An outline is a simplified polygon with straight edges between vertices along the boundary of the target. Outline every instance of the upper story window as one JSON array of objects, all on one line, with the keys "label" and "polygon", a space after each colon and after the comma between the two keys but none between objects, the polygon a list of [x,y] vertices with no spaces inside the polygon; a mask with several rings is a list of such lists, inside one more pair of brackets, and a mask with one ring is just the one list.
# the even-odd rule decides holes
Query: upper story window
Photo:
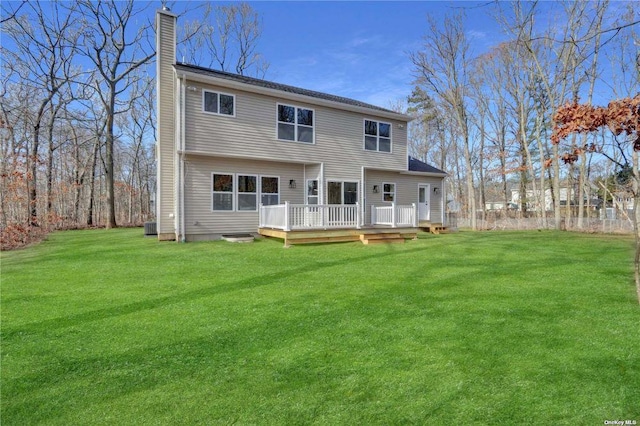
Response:
[{"label": "upper story window", "polygon": [[364,120],[364,146],[365,150],[384,152],[391,152],[391,123],[380,122],[371,120]]},{"label": "upper story window", "polygon": [[235,96],[233,95],[217,92],[207,90],[203,90],[203,111],[208,113],[231,116],[235,116]]},{"label": "upper story window", "polygon": [[281,140],[285,140],[309,143],[314,143],[314,111],[310,109],[306,109],[287,105],[277,104],[277,138]]}]

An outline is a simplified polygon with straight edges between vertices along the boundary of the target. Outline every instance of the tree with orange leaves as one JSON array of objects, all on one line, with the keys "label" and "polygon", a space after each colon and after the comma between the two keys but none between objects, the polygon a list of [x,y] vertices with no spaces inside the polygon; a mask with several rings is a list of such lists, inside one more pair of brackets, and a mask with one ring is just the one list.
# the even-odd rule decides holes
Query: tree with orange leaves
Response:
[{"label": "tree with orange leaves", "polygon": [[[634,222],[636,249],[635,254],[635,281],[638,300],[640,304],[640,174],[638,163],[640,148],[640,93],[631,98],[627,98],[611,101],[607,107],[599,107],[588,104],[568,103],[558,109],[554,115],[555,126],[551,138],[552,143],[558,144],[569,135],[575,133],[588,133],[596,131],[606,126],[615,136],[628,135],[628,142],[632,148],[633,157],[632,192],[634,199]],[[563,155],[561,159],[566,163],[572,163],[578,160],[578,154],[574,152]],[[585,150],[598,151],[595,145],[580,148]]]}]

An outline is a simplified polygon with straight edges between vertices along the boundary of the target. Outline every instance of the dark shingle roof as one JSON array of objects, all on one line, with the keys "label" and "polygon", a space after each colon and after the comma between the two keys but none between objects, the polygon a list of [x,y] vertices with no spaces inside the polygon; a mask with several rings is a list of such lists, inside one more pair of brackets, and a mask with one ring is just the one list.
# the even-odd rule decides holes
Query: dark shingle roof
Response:
[{"label": "dark shingle roof", "polygon": [[426,163],[412,157],[409,157],[409,171],[424,172],[430,173],[434,173],[446,175],[446,172],[445,172]]},{"label": "dark shingle roof", "polygon": [[310,90],[269,81],[250,77],[201,67],[194,65],[178,62],[175,66],[176,69],[228,80],[265,88],[316,98],[379,111],[401,115],[403,114],[394,111],[353,99]]}]

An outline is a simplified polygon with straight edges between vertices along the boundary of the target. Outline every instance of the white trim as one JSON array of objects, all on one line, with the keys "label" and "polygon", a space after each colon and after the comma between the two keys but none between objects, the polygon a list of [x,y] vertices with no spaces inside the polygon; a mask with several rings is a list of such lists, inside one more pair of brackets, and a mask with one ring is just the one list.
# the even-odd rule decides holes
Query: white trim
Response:
[{"label": "white trim", "polygon": [[[236,97],[234,94],[217,91],[203,88],[202,90],[201,103],[201,109],[203,113],[211,115],[226,117],[236,117]],[[233,114],[224,114],[220,112],[220,102],[221,104],[220,96],[222,95],[229,96],[233,98]],[[217,106],[218,112],[207,111],[205,108],[205,93],[212,93],[217,95]],[[186,76],[183,77],[186,78]]]},{"label": "white trim", "polygon": [[[260,193],[259,189],[260,189],[259,175],[258,175],[239,172],[235,174],[235,186],[234,184],[236,202],[234,211],[242,213],[247,212],[256,212],[258,209],[260,203],[258,197]],[[239,179],[241,176],[246,177],[255,177],[255,192],[239,192]],[[249,195],[251,194],[255,195],[255,204],[256,208],[252,210],[247,210],[238,208],[240,204],[239,199],[240,195]]]},{"label": "white trim", "polygon": [[314,181],[318,182],[317,183],[317,195],[310,197],[315,197],[317,199],[316,201],[316,205],[318,205],[323,204],[319,201],[321,201],[320,196],[320,191],[321,181],[317,178],[313,179],[309,178],[310,179],[306,179],[304,193],[305,191],[305,204],[309,205],[309,196],[308,192],[309,186],[309,182]]},{"label": "white trim", "polygon": [[357,192],[356,197],[356,203],[354,204],[359,204],[359,197],[361,189],[361,183],[357,180],[344,180],[330,179],[326,179],[327,191],[327,200],[326,204],[331,205],[328,201],[329,192],[328,185],[332,182],[341,184],[341,201],[340,205],[353,205],[351,204],[344,204],[344,183],[355,183]]},{"label": "white trim", "polygon": [[[211,195],[211,202],[210,207],[212,213],[225,212],[223,213],[234,212],[235,210],[235,198],[236,182],[235,173],[224,172],[212,171],[211,174],[211,185],[210,189]],[[226,191],[214,191],[214,175],[232,175],[232,192]],[[214,209],[214,193],[228,194],[232,194],[232,205],[230,210],[222,210]]]},{"label": "white trim", "polygon": [[[280,176],[260,175],[259,176],[259,205],[263,205],[262,200],[262,196],[265,195],[277,195],[277,200],[276,205],[280,205],[280,197],[281,193]],[[277,182],[278,192],[274,194],[275,193],[263,193],[262,186],[262,179],[264,178],[277,179]]]},{"label": "white trim", "polygon": [[[289,142],[294,142],[303,144],[308,145],[315,145],[316,125],[316,114],[315,109],[310,108],[297,105],[276,102],[276,140],[280,141]],[[279,122],[279,106],[290,107],[295,109],[294,115],[295,123]],[[283,139],[279,138],[279,125],[280,123],[288,125],[292,125],[294,128],[294,140],[287,139]],[[298,111],[299,109],[311,111],[312,113],[312,126],[304,125],[298,123]],[[298,140],[298,127],[308,128],[312,128],[312,142],[307,142]]]},{"label": "white trim", "polygon": [[[382,189],[381,187],[382,199],[381,197],[382,202],[396,202],[397,200],[397,186],[396,182],[382,182]],[[384,185],[393,185],[393,191],[391,192],[385,192],[384,187]],[[392,198],[393,198],[391,201],[387,200],[385,200],[385,194],[392,194]]]},{"label": "white trim", "polygon": [[[381,120],[370,118],[366,118],[366,116],[363,120],[363,124],[362,128],[363,132],[363,150],[367,152],[375,152],[387,154],[393,154],[393,124],[389,122],[379,121]],[[373,137],[373,135],[366,135],[366,121],[375,122],[376,124],[376,150],[371,150],[366,148],[366,136]],[[380,137],[380,124],[384,124],[389,125],[389,135],[390,151],[380,151],[380,138],[388,139],[385,137]]]}]

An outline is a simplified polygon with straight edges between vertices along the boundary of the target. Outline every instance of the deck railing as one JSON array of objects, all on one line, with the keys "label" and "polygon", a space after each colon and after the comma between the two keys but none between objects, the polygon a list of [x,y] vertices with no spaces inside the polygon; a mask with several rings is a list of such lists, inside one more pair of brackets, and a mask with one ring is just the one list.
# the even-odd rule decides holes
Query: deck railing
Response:
[{"label": "deck railing", "polygon": [[397,205],[393,203],[389,206],[371,206],[371,221],[372,225],[385,225],[393,227],[404,226],[417,227],[417,208],[415,203],[411,205]]},{"label": "deck railing", "polygon": [[259,211],[259,227],[280,229],[288,231],[293,230],[298,230],[340,228],[361,228],[362,221],[359,204],[349,205],[317,205],[291,204],[287,202],[284,204],[269,206],[261,205]]}]

